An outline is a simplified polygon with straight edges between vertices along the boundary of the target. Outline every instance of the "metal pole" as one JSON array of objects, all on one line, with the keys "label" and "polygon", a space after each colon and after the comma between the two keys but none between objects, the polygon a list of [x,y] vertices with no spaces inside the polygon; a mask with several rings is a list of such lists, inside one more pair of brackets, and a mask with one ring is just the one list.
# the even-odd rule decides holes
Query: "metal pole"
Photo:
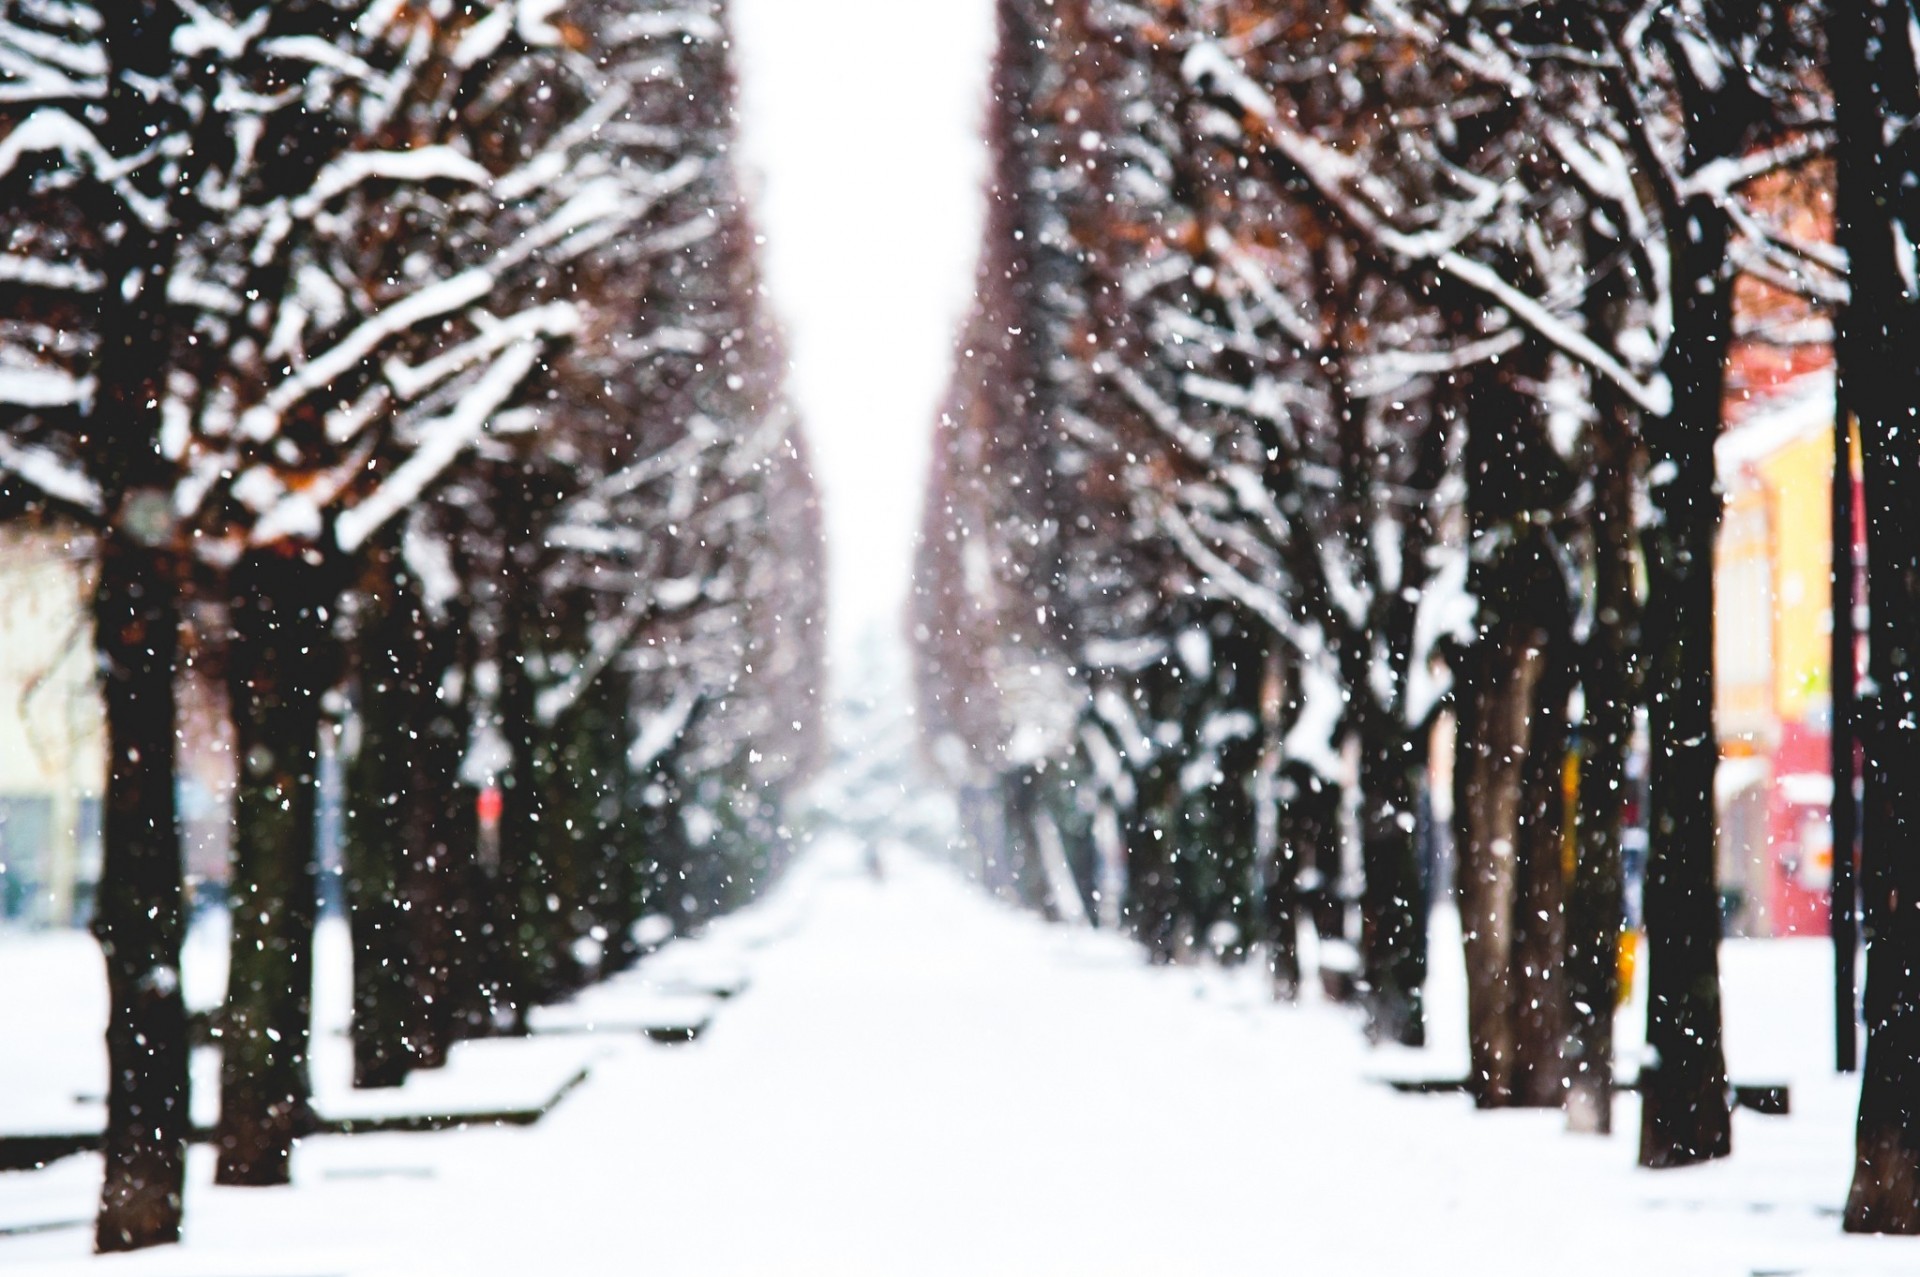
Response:
[{"label": "metal pole", "polygon": [[1855,793],[1856,765],[1856,633],[1854,611],[1856,598],[1855,526],[1851,423],[1844,376],[1837,378],[1832,491],[1831,716],[1830,741],[1833,788],[1831,803],[1832,853],[1830,928],[1834,949],[1836,1069],[1843,1074],[1856,1071],[1858,1063],[1858,998],[1857,959],[1859,936],[1859,910],[1855,854],[1859,821]]}]

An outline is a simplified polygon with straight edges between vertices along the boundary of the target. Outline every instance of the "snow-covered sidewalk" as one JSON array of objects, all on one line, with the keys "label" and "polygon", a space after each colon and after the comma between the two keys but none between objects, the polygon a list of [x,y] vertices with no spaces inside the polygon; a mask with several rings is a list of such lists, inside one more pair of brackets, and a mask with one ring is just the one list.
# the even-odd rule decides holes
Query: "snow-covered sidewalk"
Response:
[{"label": "snow-covered sidewalk", "polygon": [[[1045,926],[987,901],[944,871],[904,854],[890,856],[884,884],[867,877],[857,847],[818,849],[769,900],[651,958],[625,986],[594,995],[612,1027],[655,985],[739,984],[694,1044],[660,1046],[627,1029],[595,1033],[591,1078],[534,1128],[312,1138],[298,1150],[292,1190],[214,1189],[208,1150],[194,1151],[185,1245],[103,1262],[86,1257],[98,1159],[76,1156],[43,1171],[0,1174],[0,1269],[19,1275],[100,1267],[127,1274],[730,1273],[783,1274],[1338,1273],[1889,1274],[1920,1269],[1920,1243],[1842,1238],[1837,1215],[1848,1172],[1852,1086],[1823,1074],[1817,945],[1728,945],[1731,1050],[1736,1075],[1793,1081],[1793,1117],[1736,1116],[1736,1158],[1718,1166],[1655,1175],[1634,1170],[1631,1136],[1596,1141],[1561,1135],[1558,1114],[1473,1115],[1463,1097],[1401,1097],[1368,1077],[1420,1064],[1367,1051],[1343,1011],[1267,1004],[1252,973],[1149,969],[1115,938]],[[0,1094],[32,1073],[12,1042],[57,1052],[68,1027],[1,1022]],[[60,939],[0,943],[0,990],[36,978],[24,958],[84,960],[84,949]],[[1456,1067],[1444,1042],[1428,1072]],[[1629,1098],[1616,1115],[1629,1133],[1636,1115]]]}]

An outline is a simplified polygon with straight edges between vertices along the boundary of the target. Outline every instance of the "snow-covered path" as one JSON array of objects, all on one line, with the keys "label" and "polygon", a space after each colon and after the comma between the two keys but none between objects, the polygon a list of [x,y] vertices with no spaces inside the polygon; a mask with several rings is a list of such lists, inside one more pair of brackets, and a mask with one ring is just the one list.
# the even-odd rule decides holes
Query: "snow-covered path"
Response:
[{"label": "snow-covered path", "polygon": [[[1458,1098],[1397,1098],[1366,1073],[1410,1063],[1367,1055],[1340,1011],[1267,1005],[1253,979],[1194,969],[1151,971],[1114,938],[1047,927],[982,898],[943,870],[899,854],[878,886],[864,875],[855,847],[817,851],[769,901],[650,961],[682,968],[745,965],[752,982],[693,1047],[654,1047],[625,1033],[594,1039],[594,1075],[537,1128],[313,1139],[299,1149],[293,1190],[214,1190],[204,1149],[195,1152],[186,1246],[108,1262],[87,1260],[84,1227],[0,1236],[0,1268],[15,1274],[102,1267],[133,1274],[361,1274],[606,1272],[891,1274],[1240,1273],[1325,1269],[1347,1273],[1893,1273],[1920,1261],[1914,1243],[1841,1240],[1831,1208],[1845,1184],[1848,1089],[1797,1079],[1793,1119],[1740,1115],[1731,1164],[1654,1176],[1631,1169],[1632,1142],[1566,1138],[1555,1114],[1472,1115]],[[0,1229],[85,1220],[98,1161],[80,1156],[41,1172],[0,1174]],[[1776,944],[1752,955],[1764,965],[1793,952]]]}]

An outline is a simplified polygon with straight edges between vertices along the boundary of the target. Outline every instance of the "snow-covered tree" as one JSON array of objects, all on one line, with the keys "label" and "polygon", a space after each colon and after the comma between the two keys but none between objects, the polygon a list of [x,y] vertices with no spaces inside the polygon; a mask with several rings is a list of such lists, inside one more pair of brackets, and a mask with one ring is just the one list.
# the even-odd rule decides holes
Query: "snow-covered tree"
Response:
[{"label": "snow-covered tree", "polygon": [[[1266,146],[1344,229],[1404,268],[1426,268],[1497,312],[1524,337],[1574,362],[1638,409],[1650,453],[1654,518],[1643,531],[1648,574],[1654,849],[1647,891],[1655,991],[1650,1034],[1660,1058],[1649,1074],[1642,1158],[1651,1166],[1681,1163],[1725,1151],[1714,956],[1712,669],[1698,637],[1712,630],[1711,549],[1718,516],[1711,445],[1720,419],[1735,267],[1760,271],[1785,261],[1802,276],[1818,275],[1821,254],[1770,229],[1741,200],[1747,183],[1816,151],[1821,141],[1803,54],[1805,11],[1795,6],[1768,7],[1760,15],[1704,3],[1656,8],[1583,6],[1519,13],[1506,6],[1367,5],[1356,10],[1368,38],[1404,42],[1413,58],[1463,75],[1455,101],[1490,103],[1490,117],[1474,121],[1470,154],[1449,154],[1461,129],[1394,130],[1392,145],[1345,150],[1302,126],[1295,96],[1270,92],[1218,43],[1187,65],[1235,103]],[[1639,311],[1603,332],[1585,330],[1587,286],[1607,271],[1569,240],[1580,220],[1516,218],[1531,196],[1561,184],[1595,207],[1593,224],[1609,227],[1635,282]],[[1504,112],[1536,127],[1489,132]],[[1554,165],[1534,162],[1544,141]]]},{"label": "snow-covered tree", "polygon": [[[1643,696],[1653,732],[1654,852],[1648,888],[1658,1063],[1647,1072],[1643,1161],[1670,1166],[1725,1151],[1715,963],[1711,566],[1717,514],[1713,464],[1738,279],[1826,302],[1838,296],[1837,256],[1773,223],[1762,188],[1826,147],[1810,6],[1448,5],[1369,0],[1338,8],[1224,1],[1130,5],[1074,2],[1004,7],[997,179],[981,313],[966,337],[940,477],[949,520],[929,526],[927,559],[956,581],[961,554],[935,537],[978,547],[981,643],[956,642],[936,663],[968,677],[944,693],[950,714],[983,714],[1001,693],[987,643],[1052,651],[1085,689],[1084,768],[1111,809],[1166,807],[1139,784],[1167,760],[1196,777],[1220,722],[1173,687],[1205,665],[1175,658],[1202,598],[1232,633],[1267,632],[1279,707],[1235,769],[1336,782],[1357,757],[1362,970],[1377,1032],[1417,1035],[1423,889],[1418,861],[1427,730],[1450,697],[1459,716],[1455,800],[1477,1090],[1482,1103],[1572,1103],[1575,1126],[1607,1125],[1626,753]],[[1142,882],[1179,878],[1170,866],[1219,833],[1147,820],[1129,863]],[[1292,863],[1282,840],[1266,876],[1285,915]],[[1645,680],[1635,668],[1641,564],[1648,582]],[[1325,843],[1329,821],[1300,801],[1301,841]],[[1022,617],[1038,603],[1050,633],[1014,639]],[[1579,849],[1571,883],[1560,866],[1568,836]],[[1176,892],[1147,909],[1173,919]],[[1568,776],[1580,789],[1568,831]]]},{"label": "snow-covered tree", "polygon": [[[184,1019],[178,999],[179,859],[171,801],[173,638],[182,593],[226,610],[223,659],[238,737],[233,975],[225,1018],[220,1177],[228,1183],[280,1182],[306,1107],[305,1063],[314,885],[313,806],[321,699],[341,662],[341,596],[369,569],[415,596],[381,599],[390,618],[418,614],[438,586],[407,551],[439,526],[413,516],[464,473],[463,495],[488,500],[512,600],[493,642],[494,671],[522,726],[541,714],[531,679],[546,675],[553,723],[634,639],[653,602],[685,607],[683,577],[637,581],[659,563],[633,558],[623,626],[574,588],[571,654],[529,650],[547,515],[700,426],[687,406],[646,434],[593,397],[612,383],[560,367],[563,348],[692,386],[692,407],[719,418],[729,455],[700,496],[713,508],[754,492],[807,493],[796,457],[770,465],[784,436],[764,326],[752,315],[746,244],[726,171],[724,33],[716,6],[513,1],[403,5],[386,0],[91,4],[17,0],[0,21],[7,90],[0,97],[0,177],[18,209],[0,354],[0,468],[38,502],[98,527],[102,558],[96,632],[106,670],[113,765],[99,923],[115,990],[109,1171],[99,1235],[103,1248],[148,1244],[176,1234],[185,1110]],[[635,279],[682,281],[664,314]],[[704,50],[697,76],[671,73],[684,48]],[[693,596],[705,597],[711,563],[694,554]],[[817,601],[784,587],[802,629]],[[772,650],[766,638],[736,647],[736,662]],[[736,503],[714,538],[753,516]]]}]

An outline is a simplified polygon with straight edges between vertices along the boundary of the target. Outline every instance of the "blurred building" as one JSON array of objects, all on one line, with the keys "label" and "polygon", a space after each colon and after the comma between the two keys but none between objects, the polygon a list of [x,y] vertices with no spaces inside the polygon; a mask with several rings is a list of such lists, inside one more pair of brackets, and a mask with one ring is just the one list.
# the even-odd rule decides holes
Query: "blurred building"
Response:
[{"label": "blurred building", "polygon": [[[87,922],[101,863],[102,801],[106,769],[105,723],[97,682],[90,616],[91,546],[82,533],[22,521],[0,524],[0,922],[36,926],[78,926]],[[231,736],[224,693],[189,625],[178,683],[181,751],[177,790],[186,873],[195,899],[218,900],[228,872],[232,781]]]},{"label": "blurred building", "polygon": [[89,549],[84,539],[55,527],[0,523],[0,920],[33,925],[73,925],[87,916],[100,862],[101,798],[105,769],[103,715],[94,684],[93,647],[86,606],[90,588]]},{"label": "blurred building", "polygon": [[1830,803],[1831,488],[1833,460],[1834,382],[1830,367],[1817,367],[1748,388],[1731,411],[1716,457],[1727,504],[1717,563],[1717,716],[1722,752],[1717,794],[1721,815],[1721,876],[1731,934],[1762,935],[1819,934],[1825,930],[1833,859],[1828,814]]}]

